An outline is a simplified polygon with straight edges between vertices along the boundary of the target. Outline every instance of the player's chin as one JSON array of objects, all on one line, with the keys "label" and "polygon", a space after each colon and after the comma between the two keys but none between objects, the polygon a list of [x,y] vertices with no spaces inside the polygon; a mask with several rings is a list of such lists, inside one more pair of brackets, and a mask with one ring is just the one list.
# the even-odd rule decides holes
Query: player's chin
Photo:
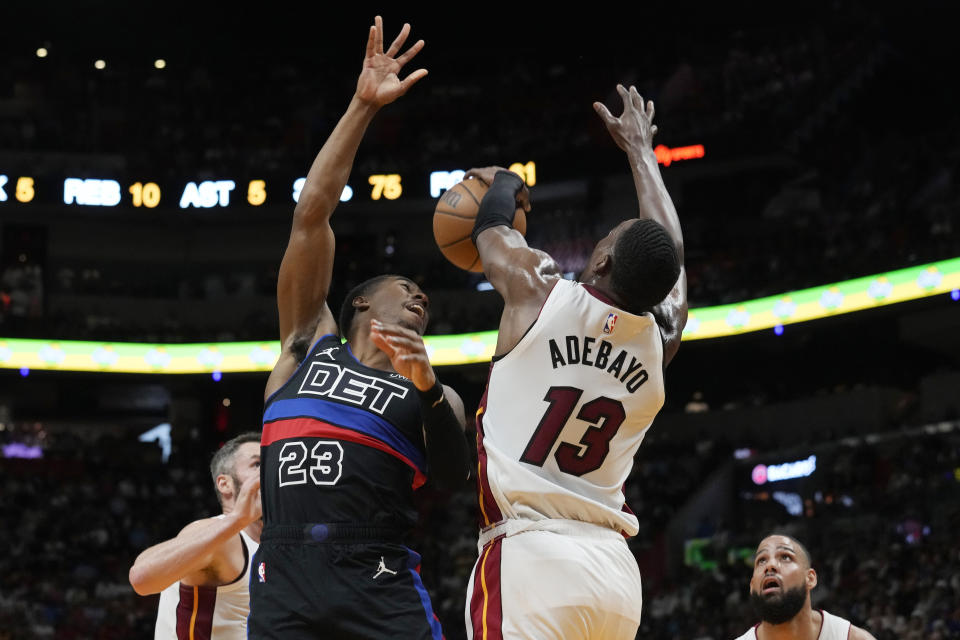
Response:
[{"label": "player's chin", "polygon": [[402,327],[408,329],[422,336],[424,334],[426,327],[426,321],[424,320],[417,321],[402,319],[397,322],[397,324]]}]

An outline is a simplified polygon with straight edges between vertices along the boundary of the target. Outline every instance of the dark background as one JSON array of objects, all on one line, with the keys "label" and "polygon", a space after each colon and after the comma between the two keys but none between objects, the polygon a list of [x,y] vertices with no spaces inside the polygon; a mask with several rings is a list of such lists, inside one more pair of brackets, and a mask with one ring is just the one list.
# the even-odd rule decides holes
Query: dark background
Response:
[{"label": "dark background", "polygon": [[[538,175],[527,239],[578,273],[595,240],[636,208],[628,168],[590,107],[602,99],[617,113],[616,83],[634,84],[657,103],[658,145],[704,144],[707,156],[661,169],[683,221],[692,308],[734,302],[958,256],[956,175],[960,161],[954,74],[958,51],[946,3],[825,3],[743,4],[552,8],[456,5],[440,10],[383,10],[388,41],[406,19],[428,44],[407,71],[424,66],[430,75],[378,115],[361,146],[351,184],[359,193],[367,173],[401,172],[406,192],[396,203],[355,198],[333,216],[338,242],[331,302],[335,308],[348,287],[378,272],[402,272],[419,281],[433,299],[432,334],[495,329],[499,311],[497,294],[475,289],[482,277],[455,270],[436,251],[429,228],[434,201],[425,194],[427,172],[534,160]],[[957,477],[959,473],[957,303],[944,296],[754,334],[684,344],[667,377],[667,403],[638,455],[626,496],[642,525],[631,544],[644,574],[644,638],[734,638],[756,620],[745,601],[749,569],[736,555],[774,527],[789,529],[810,547],[821,578],[816,603],[886,638],[960,638]],[[251,6],[42,2],[11,5],[0,51],[0,174],[169,181],[236,178],[239,201],[246,179],[303,176],[352,93],[375,8],[277,3]],[[0,638],[150,638],[156,599],[134,596],[125,575],[137,552],[217,509],[205,468],[220,442],[259,425],[265,374],[151,376],[0,370],[0,442],[42,446],[44,460],[0,459],[0,532],[7,554],[0,566]],[[276,338],[275,282],[293,207],[279,199],[259,207],[183,211],[172,205],[180,194],[167,189],[156,210],[67,206],[50,199],[0,205],[0,337],[175,342]],[[424,577],[449,638],[462,637],[462,597],[475,554],[474,501],[469,491],[450,495],[424,490],[421,523],[410,545],[424,554]],[[824,457],[801,518],[742,497],[741,475],[755,464],[798,459],[815,452]],[[486,364],[441,369],[473,413],[484,386]],[[168,464],[136,435],[160,422],[172,423],[173,453]],[[706,570],[683,565],[684,543],[704,538],[719,567]]]}]

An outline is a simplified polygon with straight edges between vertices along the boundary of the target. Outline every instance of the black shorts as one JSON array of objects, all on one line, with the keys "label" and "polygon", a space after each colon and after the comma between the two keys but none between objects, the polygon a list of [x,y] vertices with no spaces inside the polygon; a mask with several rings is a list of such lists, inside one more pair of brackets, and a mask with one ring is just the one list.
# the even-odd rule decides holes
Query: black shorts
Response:
[{"label": "black shorts", "polygon": [[248,638],[252,640],[269,639],[297,640],[334,639],[443,639],[441,628],[419,574],[420,556],[398,542],[399,538],[386,531],[350,525],[298,525],[265,527],[260,546],[253,559],[250,588],[250,615],[248,621]]}]

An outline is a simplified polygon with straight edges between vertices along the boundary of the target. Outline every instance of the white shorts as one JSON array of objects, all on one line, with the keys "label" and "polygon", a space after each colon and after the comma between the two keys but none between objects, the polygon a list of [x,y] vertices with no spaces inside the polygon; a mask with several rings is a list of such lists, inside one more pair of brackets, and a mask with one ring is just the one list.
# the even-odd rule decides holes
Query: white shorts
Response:
[{"label": "white shorts", "polygon": [[539,521],[509,519],[483,531],[478,545],[480,553],[468,586],[465,616],[468,638],[479,640],[526,638],[538,640],[556,639],[569,640],[634,640],[639,626],[642,601],[641,579],[636,561],[621,534],[608,528],[577,521],[552,519]]}]

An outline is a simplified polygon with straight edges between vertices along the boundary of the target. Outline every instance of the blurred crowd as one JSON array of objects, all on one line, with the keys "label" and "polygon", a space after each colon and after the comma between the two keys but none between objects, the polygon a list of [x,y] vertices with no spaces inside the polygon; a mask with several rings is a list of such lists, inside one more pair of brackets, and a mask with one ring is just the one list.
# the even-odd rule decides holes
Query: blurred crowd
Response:
[{"label": "blurred crowd", "polygon": [[[729,515],[694,533],[708,540],[718,561],[711,567],[685,566],[672,571],[663,566],[644,570],[643,622],[638,638],[730,640],[756,621],[747,601],[751,554],[762,535],[774,529],[790,532],[809,546],[819,578],[813,603],[869,629],[879,640],[944,640],[960,636],[960,430],[906,429],[877,437],[822,443],[833,452],[818,491],[838,499],[821,499],[807,517],[794,517],[781,510],[755,509],[741,501]],[[218,512],[207,468],[207,442],[196,431],[175,440],[173,455],[165,466],[156,444],[137,442],[132,433],[99,433],[96,429],[47,432],[41,424],[6,424],[0,442],[43,446],[44,459],[0,458],[5,484],[0,503],[7,552],[0,561],[5,586],[0,595],[0,639],[149,637],[156,615],[156,597],[136,597],[126,580],[127,570],[140,550],[174,535],[185,522]],[[477,554],[475,500],[471,492],[441,493],[426,487],[419,496],[421,519],[408,544],[423,555],[422,573],[448,638],[461,639],[465,586]],[[629,543],[644,568],[645,554],[666,529],[673,515],[733,452],[719,439],[716,446],[700,447],[660,441],[643,446],[627,488],[628,501],[641,519],[641,533]]]},{"label": "blurred crowd", "polygon": [[[497,59],[464,75],[456,58],[432,59],[430,81],[381,114],[365,141],[355,170],[359,174],[388,166],[404,174],[465,165],[502,164],[535,157],[543,185],[584,180],[586,195],[536,206],[528,241],[554,256],[566,272],[578,274],[609,222],[602,218],[610,175],[628,176],[622,160],[588,106],[596,98],[615,104],[614,82],[633,83],[658,104],[659,144],[706,144],[705,159],[663,168],[683,221],[691,306],[737,302],[960,255],[953,213],[960,207],[960,123],[954,109],[935,93],[924,93],[924,118],[891,117],[890,87],[919,95],[930,80],[917,65],[908,25],[894,21],[895,10],[834,2],[825,19],[759,19],[705,40],[688,34],[655,46],[671,32],[649,34],[651,55],[635,59],[605,56],[602,42],[592,55],[542,65],[537,58]],[[247,59],[231,67],[199,56],[189,64],[135,71],[121,60],[98,72],[65,55],[39,59],[21,50],[0,73],[0,151],[55,164],[117,159],[131,175],[158,169],[176,175],[239,175],[249,170],[301,175],[336,121],[353,83],[352,73],[296,57]],[[11,336],[162,341],[272,338],[277,332],[272,300],[278,265],[246,262],[244,247],[238,247],[236,263],[179,262],[174,250],[168,262],[123,264],[50,251],[41,259],[8,246],[0,260],[0,333]],[[481,277],[456,270],[408,229],[339,233],[332,301],[361,279],[387,271],[409,274],[430,292],[457,292],[457,304],[440,304],[433,312],[435,334],[495,328],[499,305],[475,293]],[[158,310],[133,320],[119,308],[147,300]],[[229,307],[231,317],[216,327],[195,320]],[[503,103],[503,88],[517,85],[537,89],[511,94],[509,106]],[[250,91],[248,77],[258,77],[258,90]]]}]

